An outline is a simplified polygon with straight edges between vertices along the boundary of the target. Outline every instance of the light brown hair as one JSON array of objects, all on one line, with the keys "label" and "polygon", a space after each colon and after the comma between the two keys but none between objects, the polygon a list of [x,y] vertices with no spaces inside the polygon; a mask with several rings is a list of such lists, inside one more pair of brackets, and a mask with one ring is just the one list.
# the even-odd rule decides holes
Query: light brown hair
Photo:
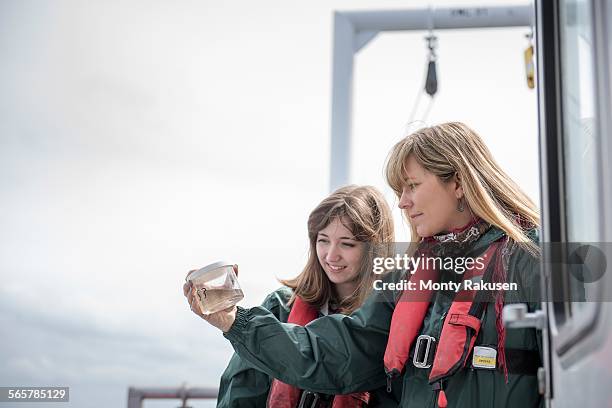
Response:
[{"label": "light brown hair", "polygon": [[[459,180],[464,192],[466,203],[472,214],[501,229],[520,246],[535,255],[540,249],[527,237],[527,231],[540,225],[539,211],[536,206],[522,190],[500,167],[479,135],[465,124],[458,122],[449,122],[418,130],[403,139],[394,146],[387,160],[386,169],[386,180],[399,198],[402,193],[402,189],[406,184],[406,161],[410,155],[427,170],[444,182],[451,181],[455,175]],[[417,241],[416,228],[411,224],[412,241]]]},{"label": "light brown hair", "polygon": [[[331,301],[337,306],[337,311],[346,314],[351,313],[361,305],[372,288],[372,283],[375,277],[372,271],[373,258],[390,256],[394,239],[394,229],[391,211],[383,195],[375,187],[351,185],[338,189],[320,203],[311,213],[308,220],[309,252],[308,260],[303,270],[296,278],[280,282],[294,290],[294,294],[289,304],[298,296],[314,307],[319,308]],[[355,291],[345,299],[338,299],[334,290],[333,283],[329,281],[318,259],[316,251],[316,243],[319,231],[325,228],[336,219],[340,220],[346,228],[350,230],[356,240],[364,243],[364,250],[358,276],[359,283]]]}]

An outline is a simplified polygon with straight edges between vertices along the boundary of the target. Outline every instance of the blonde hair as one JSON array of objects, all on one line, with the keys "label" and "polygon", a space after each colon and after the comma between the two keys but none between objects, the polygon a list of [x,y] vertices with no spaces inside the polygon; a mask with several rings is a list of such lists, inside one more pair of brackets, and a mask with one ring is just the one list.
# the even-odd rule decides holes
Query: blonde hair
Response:
[{"label": "blonde hair", "polygon": [[[410,155],[427,170],[437,176],[444,182],[448,182],[456,175],[463,189],[466,203],[472,214],[503,230],[507,236],[530,253],[535,255],[539,253],[539,248],[527,235],[528,231],[540,225],[539,211],[536,206],[514,181],[501,169],[479,135],[465,124],[458,122],[450,122],[417,130],[396,144],[389,155],[385,169],[387,181],[398,197],[402,195],[402,189],[406,184],[406,161]],[[415,226],[411,225],[412,240],[416,242],[417,236]]]},{"label": "blonde hair", "polygon": [[[336,302],[340,313],[349,314],[361,305],[372,288],[372,283],[375,277],[372,270],[373,258],[391,256],[394,238],[394,228],[391,211],[383,195],[375,187],[351,185],[338,189],[320,203],[311,213],[308,220],[309,252],[308,260],[302,272],[295,278],[288,280],[281,280],[281,283],[293,289],[294,294],[288,304],[292,304],[297,295],[313,307],[320,308],[331,300]],[[358,276],[359,283],[355,291],[345,299],[337,299],[332,283],[327,277],[318,259],[316,251],[316,243],[319,232],[336,219],[340,220],[346,228],[350,230],[356,240],[365,243]]]}]

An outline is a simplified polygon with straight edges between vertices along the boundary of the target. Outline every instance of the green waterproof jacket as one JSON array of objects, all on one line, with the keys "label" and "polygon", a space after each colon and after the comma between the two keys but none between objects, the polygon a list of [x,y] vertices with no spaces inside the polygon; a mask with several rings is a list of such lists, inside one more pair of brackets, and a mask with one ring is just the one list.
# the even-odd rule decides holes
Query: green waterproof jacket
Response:
[{"label": "green waterproof jacket", "polygon": [[[383,359],[396,300],[399,294],[388,291],[373,291],[362,307],[349,316],[333,315],[320,318],[303,327],[280,322],[276,316],[264,308],[238,309],[235,323],[224,336],[230,340],[238,355],[254,367],[284,382],[315,391],[331,394],[341,394],[376,389],[385,386],[386,382]],[[503,373],[496,370],[473,369],[469,363],[443,383],[448,401],[448,408],[497,408],[512,407],[529,408],[542,406],[542,399],[538,392],[536,375],[509,374],[507,384]],[[392,398],[381,402],[376,406],[428,408],[437,406],[436,395],[428,381],[430,369],[415,368],[410,355],[403,374],[392,383],[392,393],[401,398],[399,403]],[[539,304],[539,261],[519,248],[512,255],[509,261],[507,281],[518,283],[520,293],[506,292],[506,303],[529,299],[528,306],[532,312]],[[451,298],[440,292],[433,297],[420,332],[438,338],[446,314],[452,303]],[[541,352],[541,334],[528,327],[528,329],[506,329],[505,348]],[[476,345],[497,345],[494,304],[488,304]],[[469,256],[479,256],[493,242],[505,235],[498,229],[492,228],[477,241]],[[393,282],[403,278],[402,272],[387,274],[383,280]]]},{"label": "green waterproof jacket", "polygon": [[[232,356],[228,365],[221,377],[217,403],[217,408],[243,407],[248,408],[265,407],[272,379],[268,374],[254,368],[239,356],[235,352]],[[291,288],[283,287],[268,295],[260,307],[268,310],[279,322],[287,322],[290,311],[290,308],[286,305],[292,294]]]},{"label": "green waterproof jacket", "polygon": [[[221,378],[217,403],[217,408],[265,408],[273,377],[255,368],[235,352]],[[261,307],[266,310],[280,322],[287,322],[291,308],[287,304],[292,295],[291,288],[281,287],[266,297]],[[371,406],[397,406],[399,399],[399,393],[388,394],[383,386],[371,392]]]}]

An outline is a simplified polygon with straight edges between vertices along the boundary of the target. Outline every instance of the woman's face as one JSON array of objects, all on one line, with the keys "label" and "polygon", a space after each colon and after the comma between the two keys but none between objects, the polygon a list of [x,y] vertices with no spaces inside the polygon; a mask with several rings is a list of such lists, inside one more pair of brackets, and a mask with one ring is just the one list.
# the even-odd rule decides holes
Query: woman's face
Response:
[{"label": "woman's face", "polygon": [[399,203],[399,207],[404,211],[411,225],[415,226],[419,237],[427,237],[464,226],[470,221],[471,215],[466,205],[466,211],[461,212],[457,210],[459,199],[463,197],[463,190],[455,178],[448,182],[444,182],[423,167],[411,154],[406,161],[406,184],[403,188]]},{"label": "woman's face", "polygon": [[350,295],[359,284],[358,280],[360,265],[364,249],[364,243],[356,240],[351,231],[344,226],[340,219],[335,218],[332,222],[318,232],[316,244],[316,251],[318,259],[329,280],[335,285],[337,291],[342,297]]}]

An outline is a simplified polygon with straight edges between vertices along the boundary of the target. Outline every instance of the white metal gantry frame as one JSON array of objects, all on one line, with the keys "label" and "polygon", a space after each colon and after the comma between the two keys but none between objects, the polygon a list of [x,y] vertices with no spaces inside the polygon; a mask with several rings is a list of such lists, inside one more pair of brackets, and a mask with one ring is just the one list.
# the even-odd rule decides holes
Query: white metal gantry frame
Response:
[{"label": "white metal gantry frame", "polygon": [[353,65],[355,54],[377,35],[381,31],[429,30],[472,28],[512,27],[531,26],[534,19],[534,8],[532,4],[510,6],[434,8],[406,10],[354,11],[335,11],[334,17],[333,69],[332,90],[331,137],[330,176],[330,191],[347,184],[350,179]]}]

